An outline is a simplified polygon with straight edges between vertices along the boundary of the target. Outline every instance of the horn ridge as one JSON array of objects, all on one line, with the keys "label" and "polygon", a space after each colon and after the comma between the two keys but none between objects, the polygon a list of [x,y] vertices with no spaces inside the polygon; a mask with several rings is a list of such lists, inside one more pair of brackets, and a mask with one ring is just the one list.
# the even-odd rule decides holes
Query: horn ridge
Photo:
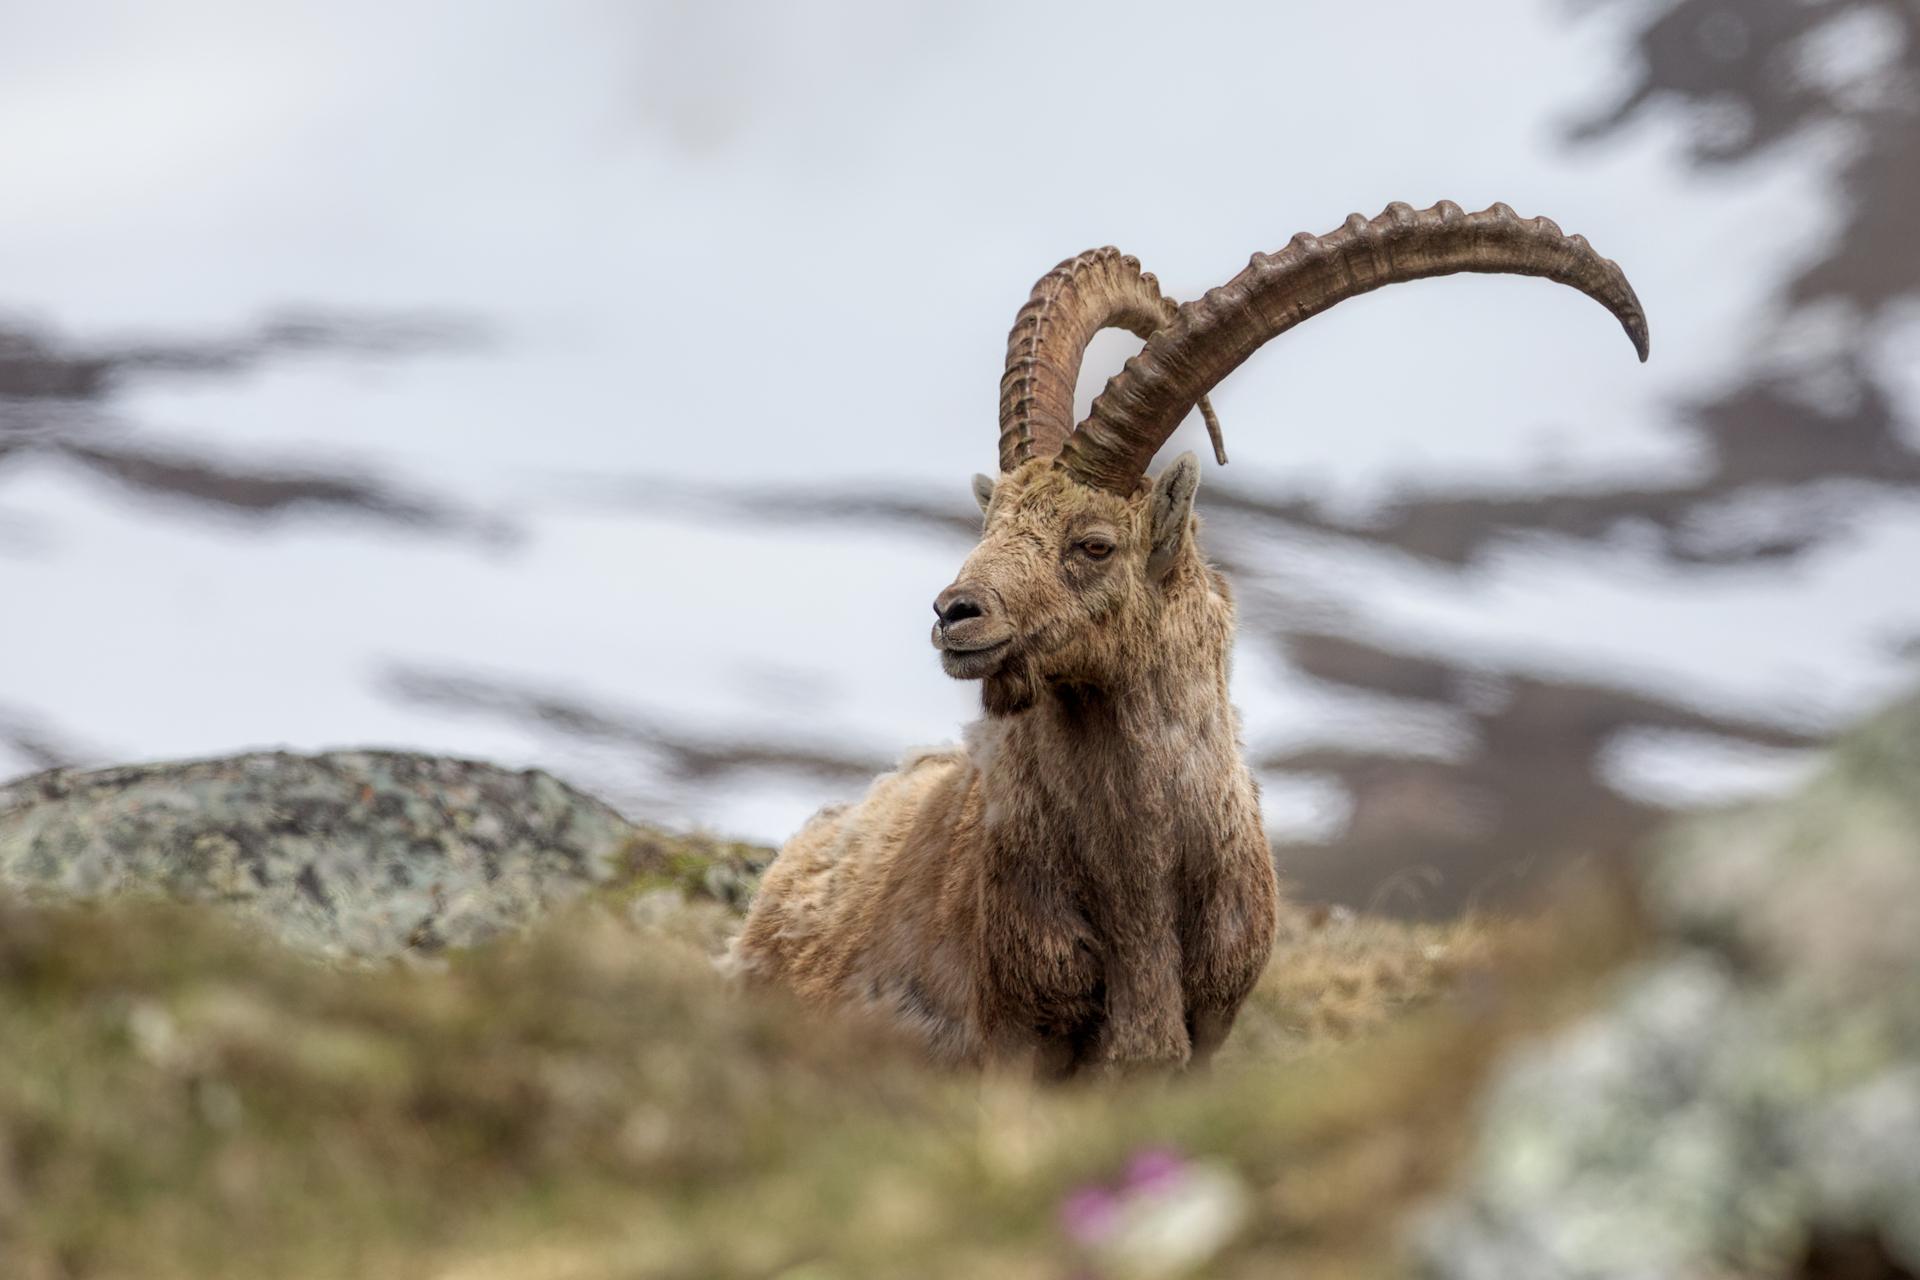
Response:
[{"label": "horn ridge", "polygon": [[[1161,294],[1155,276],[1142,270],[1138,260],[1109,245],[1064,260],[1038,280],[1009,332],[1006,361],[1000,388],[1000,470],[1011,471],[1032,456],[1056,456],[1074,428],[1073,398],[1085,350],[1094,335],[1105,327],[1123,327],[1144,340],[1178,315],[1178,305]],[[1210,429],[1218,434],[1208,406]]]},{"label": "horn ridge", "polygon": [[1276,254],[1256,254],[1236,277],[1182,307],[1107,384],[1086,419],[1064,439],[1059,460],[1085,484],[1129,494],[1150,460],[1189,410],[1268,340],[1346,299],[1391,284],[1462,272],[1537,275],[1580,290],[1613,312],[1644,362],[1650,347],[1644,311],[1619,265],[1598,255],[1583,236],[1567,236],[1548,218],[1523,219],[1502,202],[1470,215],[1448,200],[1421,211],[1397,201],[1374,219],[1353,215],[1337,230],[1324,236],[1298,235]]}]

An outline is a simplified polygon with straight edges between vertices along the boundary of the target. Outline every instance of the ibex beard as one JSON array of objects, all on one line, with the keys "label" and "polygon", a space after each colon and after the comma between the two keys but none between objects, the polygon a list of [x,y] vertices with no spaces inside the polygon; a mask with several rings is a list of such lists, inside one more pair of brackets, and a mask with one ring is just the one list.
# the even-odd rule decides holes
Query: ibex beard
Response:
[{"label": "ibex beard", "polygon": [[[934,645],[949,676],[980,682],[984,712],[959,749],[918,754],[878,780],[858,804],[819,814],[784,847],[766,874],[732,954],[746,980],[783,985],[816,1006],[862,1010],[915,1035],[934,1058],[953,1064],[1022,1063],[1053,1077],[1094,1069],[1190,1066],[1217,1050],[1271,955],[1279,900],[1275,874],[1228,689],[1234,610],[1227,584],[1201,557],[1193,508],[1200,463],[1186,453],[1149,481],[1146,466],[1190,408],[1203,409],[1219,460],[1226,460],[1206,393],[1266,340],[1346,297],[1398,281],[1465,270],[1540,275],[1577,288],[1612,309],[1645,359],[1646,319],[1619,268],[1543,219],[1523,220],[1501,204],[1473,216],[1446,202],[1419,213],[1402,204],[1322,238],[1302,236],[1196,302],[1176,308],[1136,261],[1108,248],[1079,255],[1044,276],[1015,320],[1001,392],[1001,476],[973,482],[985,520],[981,541],[935,604]],[[1086,343],[1106,326],[1126,327],[1147,341],[1076,426],[1071,401]]]}]

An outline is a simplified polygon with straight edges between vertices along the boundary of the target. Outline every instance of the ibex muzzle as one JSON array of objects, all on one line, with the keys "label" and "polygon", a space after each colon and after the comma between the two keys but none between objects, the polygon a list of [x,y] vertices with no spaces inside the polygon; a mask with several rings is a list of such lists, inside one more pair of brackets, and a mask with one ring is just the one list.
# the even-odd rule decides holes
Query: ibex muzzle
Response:
[{"label": "ibex muzzle", "polygon": [[991,588],[962,578],[940,593],[933,605],[937,620],[932,633],[933,644],[941,652],[943,669],[955,678],[970,679],[983,677],[997,667],[1010,648],[1014,633],[998,594]]}]

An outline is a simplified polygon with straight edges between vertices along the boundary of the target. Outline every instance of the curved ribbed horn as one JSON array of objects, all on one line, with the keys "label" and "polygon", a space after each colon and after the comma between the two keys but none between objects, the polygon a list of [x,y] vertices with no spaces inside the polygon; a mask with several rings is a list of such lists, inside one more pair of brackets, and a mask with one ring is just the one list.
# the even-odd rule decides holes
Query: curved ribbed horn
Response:
[{"label": "curved ribbed horn", "polygon": [[[1154,275],[1141,271],[1139,261],[1108,245],[1062,262],[1037,282],[1011,329],[1000,395],[1000,469],[1009,472],[1031,457],[1056,455],[1074,427],[1073,399],[1085,349],[1098,330],[1122,326],[1144,340],[1176,317],[1178,305],[1161,295]],[[1217,419],[1203,396],[1198,397],[1220,463],[1226,460]]]},{"label": "curved ribbed horn", "polygon": [[1633,290],[1616,263],[1600,257],[1582,236],[1566,237],[1550,219],[1521,219],[1504,203],[1471,215],[1445,200],[1423,212],[1397,202],[1372,221],[1353,214],[1341,229],[1325,237],[1300,235],[1276,255],[1255,254],[1248,267],[1226,284],[1183,306],[1107,384],[1085,421],[1067,437],[1059,461],[1084,483],[1130,495],[1151,460],[1190,407],[1269,340],[1343,300],[1388,284],[1460,272],[1510,273],[1542,276],[1578,289],[1608,308],[1618,319],[1644,362],[1650,349],[1646,319]]}]

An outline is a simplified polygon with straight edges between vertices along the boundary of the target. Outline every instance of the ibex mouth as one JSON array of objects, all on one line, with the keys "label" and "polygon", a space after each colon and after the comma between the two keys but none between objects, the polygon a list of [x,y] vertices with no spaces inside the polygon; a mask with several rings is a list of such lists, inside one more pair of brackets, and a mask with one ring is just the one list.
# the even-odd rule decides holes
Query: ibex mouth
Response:
[{"label": "ibex mouth", "polygon": [[991,639],[949,633],[935,627],[933,643],[940,652],[942,668],[949,676],[960,679],[977,679],[992,674],[1012,648],[1013,638],[1007,634]]},{"label": "ibex mouth", "polygon": [[985,648],[968,650],[943,649],[941,655],[942,668],[949,676],[959,679],[979,679],[993,674],[1000,666],[1011,646],[1010,638]]}]

